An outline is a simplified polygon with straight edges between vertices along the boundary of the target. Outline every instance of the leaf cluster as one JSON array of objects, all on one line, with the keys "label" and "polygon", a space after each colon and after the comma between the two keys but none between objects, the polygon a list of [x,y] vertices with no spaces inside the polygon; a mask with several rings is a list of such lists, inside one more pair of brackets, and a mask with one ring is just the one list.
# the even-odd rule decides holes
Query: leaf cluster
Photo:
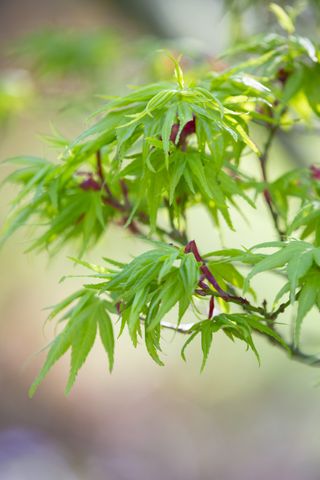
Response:
[{"label": "leaf cluster", "polygon": [[33,250],[50,249],[53,253],[59,250],[63,244],[75,238],[79,243],[79,250],[81,254],[96,242],[104,231],[110,219],[114,217],[116,211],[105,201],[105,193],[99,187],[88,164],[88,172],[78,173],[71,164],[66,168],[64,164],[58,165],[41,158],[28,156],[11,159],[9,163],[22,166],[7,177],[6,181],[19,185],[20,189],[12,204],[12,209],[2,229],[1,244],[19,228],[27,224],[34,226],[41,232],[31,243],[27,250]]},{"label": "leaf cluster", "polygon": [[[143,339],[149,354],[158,365],[164,365],[158,353],[161,353],[161,329],[169,325],[164,320],[170,311],[177,308],[177,320],[175,328],[188,327],[182,331],[190,335],[180,353],[185,361],[185,348],[200,334],[203,354],[202,370],[207,360],[214,332],[222,331],[231,340],[239,339],[259,357],[252,338],[254,332],[262,333],[283,345],[281,337],[267,325],[263,317],[253,313],[219,313],[204,321],[195,302],[203,299],[200,287],[204,288],[201,274],[203,262],[198,260],[192,252],[187,253],[181,248],[157,242],[155,248],[135,257],[130,263],[125,264],[106,258],[106,263],[112,265],[102,267],[79,260],[73,259],[81,265],[92,270],[96,282],[88,284],[51,309],[50,320],[60,315],[59,323],[66,323],[65,327],[50,345],[46,361],[30,390],[30,395],[34,394],[38,386],[51,368],[61,356],[71,349],[71,367],[66,392],[70,391],[78,373],[94,343],[98,328],[103,345],[108,355],[110,371],[113,367],[114,355],[114,333],[112,318],[117,314],[121,320],[120,335],[127,327],[134,346],[138,346],[138,340]],[[225,289],[233,288],[233,284],[238,286],[243,285],[244,280],[241,274],[231,265],[220,263],[219,280]],[[190,306],[201,320],[190,326],[180,323]],[[207,288],[207,296],[219,294],[216,290]],[[218,272],[218,263],[214,263],[214,273]],[[225,306],[231,298],[224,297]]]},{"label": "leaf cluster", "polygon": [[65,77],[70,75],[74,77],[80,74],[85,77],[97,75],[100,72],[108,65],[110,66],[118,60],[118,56],[121,51],[121,40],[116,32],[99,30],[87,32],[66,30],[49,29],[45,29],[26,35],[11,48],[11,54],[21,59],[28,65],[31,70],[36,71],[39,76],[45,75],[48,77]]},{"label": "leaf cluster", "polygon": [[39,374],[30,388],[29,392],[32,397],[38,386],[51,368],[67,351],[71,350],[71,363],[68,381],[66,388],[66,393],[69,393],[76,379],[79,369],[81,368],[94,344],[98,331],[102,343],[107,354],[109,362],[109,369],[112,370],[114,361],[114,340],[113,325],[108,311],[114,311],[105,300],[101,299],[91,290],[82,289],[73,294],[52,309],[49,319],[52,319],[62,311],[67,309],[59,322],[64,322],[66,325],[49,346],[49,351],[45,362]]},{"label": "leaf cluster", "polygon": [[276,300],[280,299],[284,293],[290,292],[290,302],[293,303],[297,298],[298,307],[295,325],[296,334],[295,335],[296,342],[298,343],[302,320],[314,304],[320,310],[320,285],[319,281],[320,269],[320,248],[306,242],[300,241],[292,241],[285,244],[281,242],[265,244],[254,247],[256,248],[269,247],[279,247],[278,251],[264,258],[257,263],[247,277],[247,282],[256,274],[269,270],[280,269],[285,268],[285,272],[288,280],[278,294]]}]

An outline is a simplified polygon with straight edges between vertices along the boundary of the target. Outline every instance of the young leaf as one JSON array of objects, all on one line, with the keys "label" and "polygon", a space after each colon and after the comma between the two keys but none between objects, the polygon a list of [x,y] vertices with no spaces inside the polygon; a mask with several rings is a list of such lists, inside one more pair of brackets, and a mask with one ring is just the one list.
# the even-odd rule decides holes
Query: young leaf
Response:
[{"label": "young leaf", "polygon": [[201,367],[201,371],[203,371],[205,367],[208,358],[209,352],[211,348],[213,336],[212,327],[209,323],[205,323],[201,329],[201,346],[203,354],[203,359]]},{"label": "young leaf", "polygon": [[34,381],[29,390],[29,396],[33,397],[39,385],[43,380],[51,368],[66,352],[71,346],[72,336],[75,326],[68,324],[64,329],[55,339],[51,344],[50,349],[45,362],[40,372],[37,377]]},{"label": "young leaf", "polygon": [[[97,327],[96,318],[98,311],[95,305],[93,309],[90,305],[87,310],[83,311],[81,315],[79,315],[77,328],[72,337],[71,346],[72,350],[71,355],[71,367],[68,382],[65,391],[67,395],[70,391],[76,379],[78,372],[84,363],[93,346],[95,340]],[[80,316],[85,316],[84,320],[79,321]]]},{"label": "young leaf", "polygon": [[97,311],[98,317],[98,322],[100,338],[106,352],[108,356],[109,362],[109,371],[111,372],[113,368],[114,362],[114,338],[113,327],[111,319],[109,315],[105,303],[101,302]]},{"label": "young leaf", "polygon": [[317,273],[308,276],[303,286],[299,295],[298,304],[298,308],[297,315],[295,323],[295,333],[294,337],[296,346],[298,346],[299,342],[302,322],[304,318],[311,309],[316,302],[318,296],[320,291],[320,276],[318,271]]},{"label": "young leaf", "polygon": [[271,3],[269,9],[274,13],[277,18],[278,21],[281,26],[288,34],[292,34],[294,32],[295,28],[293,24],[291,19],[285,10],[277,4],[273,3]]}]

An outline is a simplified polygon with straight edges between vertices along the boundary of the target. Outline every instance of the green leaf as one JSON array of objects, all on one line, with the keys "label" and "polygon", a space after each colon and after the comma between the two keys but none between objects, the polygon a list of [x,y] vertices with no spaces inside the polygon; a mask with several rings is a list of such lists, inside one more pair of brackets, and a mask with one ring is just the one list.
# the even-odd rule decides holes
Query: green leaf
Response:
[{"label": "green leaf", "polygon": [[208,183],[204,167],[202,161],[201,157],[193,155],[189,156],[188,163],[189,168],[196,182],[201,193],[202,193],[210,198],[212,197],[212,192],[209,184]]},{"label": "green leaf", "polygon": [[109,371],[111,372],[113,368],[114,364],[114,335],[112,322],[105,305],[103,302],[100,302],[98,310],[98,321],[100,338],[108,357],[109,361]]},{"label": "green leaf", "polygon": [[139,316],[142,311],[144,306],[146,302],[149,291],[148,287],[139,289],[134,297],[133,301],[129,309],[129,315],[127,321],[130,334],[132,340],[135,347],[137,344],[137,332],[139,328],[140,319]]},{"label": "green leaf", "polygon": [[78,372],[84,363],[94,343],[98,324],[101,338],[105,348],[108,354],[110,369],[112,369],[114,344],[112,324],[107,311],[111,306],[108,302],[97,297],[94,290],[84,289],[70,296],[64,301],[57,305],[53,310],[54,317],[76,300],[75,306],[69,309],[60,320],[68,321],[65,327],[62,331],[53,341],[49,346],[49,351],[45,362],[39,374],[33,383],[29,392],[30,396],[33,396],[37,388],[52,367],[59,358],[71,347],[71,366],[65,394],[69,393],[75,381]]},{"label": "green leaf", "polygon": [[179,301],[179,300],[183,295],[183,287],[181,284],[179,277],[179,270],[173,272],[167,277],[167,281],[163,284],[159,293],[159,297],[160,305],[159,309],[157,313],[147,326],[150,331],[160,324],[162,319]]},{"label": "green leaf", "polygon": [[278,292],[275,298],[274,303],[276,305],[283,296],[284,295],[290,291],[290,284],[288,281]]},{"label": "green leaf", "polygon": [[171,255],[168,255],[166,259],[165,259],[159,272],[158,279],[158,283],[160,284],[164,277],[171,271],[173,266],[179,255],[179,251],[178,249],[174,251],[173,251]]},{"label": "green leaf", "polygon": [[313,252],[313,256],[316,263],[320,268],[320,247],[316,248],[315,248]]},{"label": "green leaf", "polygon": [[[272,270],[277,268],[284,267],[290,260],[296,256],[301,254],[304,250],[310,248],[310,245],[305,242],[297,241],[293,241],[288,244],[284,244],[283,248],[274,254],[268,255],[262,260],[257,263],[246,278],[244,288],[244,292],[248,287],[248,285],[251,279],[256,275],[265,271]],[[272,245],[265,244],[261,244],[264,246],[274,246]],[[261,247],[261,245],[255,247],[253,248]]]},{"label": "green leaf", "polygon": [[256,144],[253,142],[244,129],[240,124],[238,124],[234,126],[235,129],[240,136],[243,141],[252,151],[258,155],[260,155],[260,151]]},{"label": "green leaf", "polygon": [[[53,308],[48,318],[50,320],[52,319],[73,302],[80,297],[84,296],[86,292],[84,289],[80,289],[69,296],[64,300],[60,302],[56,305],[49,308]],[[87,298],[84,300],[87,301]]]},{"label": "green leaf", "polygon": [[304,69],[300,68],[297,66],[294,72],[291,74],[286,82],[282,93],[281,100],[283,104],[287,104],[296,93],[300,90],[303,85],[304,79]]},{"label": "green leaf", "polygon": [[175,77],[180,88],[180,89],[184,89],[184,79],[183,72],[180,66],[180,57],[177,59],[172,55],[168,52],[167,53],[168,57],[171,59],[174,64],[175,69],[174,74],[175,72]]},{"label": "green leaf", "polygon": [[71,346],[72,339],[75,328],[75,324],[68,324],[64,329],[55,339],[52,343],[48,354],[45,362],[40,372],[35,380],[31,386],[29,390],[29,396],[33,397],[39,385],[43,380],[51,368],[66,352]]},{"label": "green leaf", "polygon": [[318,86],[319,86],[320,65],[317,64],[311,67],[305,67],[304,73],[303,84],[303,88],[308,100],[310,106],[314,112],[319,118],[320,114],[320,95]]},{"label": "green leaf", "polygon": [[203,358],[201,367],[201,371],[203,371],[205,367],[211,347],[212,343],[213,335],[212,327],[213,326],[208,323],[204,323],[202,328],[201,329],[201,346],[203,354]]},{"label": "green leaf", "polygon": [[304,318],[311,309],[316,302],[318,293],[320,292],[320,277],[319,273],[310,275],[306,278],[305,283],[300,292],[298,300],[298,308],[296,320],[295,325],[295,343],[298,347],[300,335],[302,322]]},{"label": "green leaf", "polygon": [[299,280],[306,274],[311,267],[313,262],[313,253],[312,249],[305,251],[299,255],[294,256],[288,263],[287,269],[287,273],[290,284],[290,300],[292,304],[295,300],[295,295],[296,289],[298,285]]},{"label": "green leaf", "polygon": [[169,108],[164,118],[161,133],[162,138],[163,148],[165,154],[167,169],[168,167],[168,159],[170,144],[170,137],[172,129],[172,127],[176,120],[177,114],[177,110],[176,106],[172,106],[174,107]]},{"label": "green leaf", "polygon": [[277,341],[279,343],[290,353],[290,349],[283,339],[282,338],[275,330],[270,328],[266,325],[261,322],[262,319],[253,315],[248,315],[247,318],[248,323],[253,329],[270,337]]},{"label": "green leaf", "polygon": [[96,317],[98,310],[95,305],[93,309],[90,305],[86,311],[82,312],[82,315],[86,317],[79,323],[79,316],[77,319],[77,328],[72,336],[71,347],[72,347],[71,358],[71,368],[68,381],[65,392],[68,395],[76,379],[77,374],[84,363],[93,346],[95,340],[97,328]]},{"label": "green leaf", "polygon": [[296,38],[298,42],[303,48],[306,52],[311,60],[316,63],[320,62],[319,61],[317,54],[317,51],[314,45],[311,41],[311,40],[305,37],[297,36]]},{"label": "green leaf", "polygon": [[284,9],[278,5],[274,3],[271,3],[269,7],[272,12],[273,12],[282,28],[289,34],[292,34],[295,30],[295,28],[290,17]]},{"label": "green leaf", "polygon": [[191,298],[192,295],[199,281],[200,273],[200,269],[199,264],[192,253],[188,253],[183,257],[180,268],[180,273],[185,291],[186,294]]},{"label": "green leaf", "polygon": [[147,328],[147,325],[145,321],[145,342],[147,350],[152,359],[160,366],[164,366],[164,364],[160,358],[158,354],[158,350],[160,349],[159,345],[160,333],[160,326],[159,326],[151,331]]},{"label": "green leaf", "polygon": [[187,160],[185,156],[182,157],[180,154],[178,157],[177,155],[176,161],[172,162],[171,166],[170,167],[170,173],[168,178],[169,184],[169,202],[171,206],[173,203],[177,186],[182,177],[186,167],[186,162]]},{"label": "green leaf", "polygon": [[181,350],[181,356],[184,361],[186,361],[185,351],[188,345],[190,345],[190,344],[198,334],[200,332],[196,331],[190,335],[184,344]]}]

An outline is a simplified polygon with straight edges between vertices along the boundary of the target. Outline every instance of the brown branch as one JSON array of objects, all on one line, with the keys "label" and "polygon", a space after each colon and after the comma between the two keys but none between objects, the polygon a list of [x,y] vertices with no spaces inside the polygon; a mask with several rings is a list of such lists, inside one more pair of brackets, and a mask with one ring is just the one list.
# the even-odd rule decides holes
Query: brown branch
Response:
[{"label": "brown branch", "polygon": [[[120,179],[120,186],[124,201],[122,204],[113,194],[105,179],[102,163],[101,151],[99,149],[96,153],[96,172],[101,184],[97,184],[99,188],[103,188],[106,194],[103,198],[103,202],[118,211],[124,214],[122,224],[126,223],[129,217],[133,207],[130,201],[128,187],[124,179]],[[157,226],[156,230],[160,237],[165,236],[178,243],[184,245],[188,243],[186,232],[181,232],[174,227],[171,232]],[[146,237],[133,220],[128,226],[128,229],[134,234],[141,237]],[[143,212],[137,212],[137,217],[140,223],[146,225],[150,224],[149,216]]]}]

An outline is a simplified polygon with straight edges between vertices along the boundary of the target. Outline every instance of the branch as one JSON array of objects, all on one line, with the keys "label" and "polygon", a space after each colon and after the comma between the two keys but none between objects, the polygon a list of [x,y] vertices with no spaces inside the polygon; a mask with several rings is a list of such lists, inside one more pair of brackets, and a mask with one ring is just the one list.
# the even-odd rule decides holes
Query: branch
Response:
[{"label": "branch", "polygon": [[[99,149],[96,153],[96,172],[100,182],[99,187],[104,189],[106,196],[103,197],[103,202],[107,205],[109,205],[116,210],[124,214],[124,223],[126,223],[129,217],[133,207],[129,199],[129,193],[127,185],[123,179],[120,180],[120,187],[124,199],[124,203],[121,203],[113,194],[105,179],[103,171],[101,151]],[[168,231],[162,228],[157,226],[156,230],[160,237],[164,235],[183,246],[188,243],[188,240],[186,232],[177,230],[173,224],[173,220],[171,217],[170,220],[172,231]],[[133,220],[128,227],[131,232],[132,233],[146,239],[146,237]],[[137,215],[139,222],[145,225],[150,225],[150,220],[148,215],[143,212],[138,212]]]},{"label": "branch", "polygon": [[[285,344],[286,344],[287,348],[283,345],[276,341],[266,334],[262,332],[255,330],[255,333],[257,333],[265,338],[275,346],[276,346],[283,351],[292,359],[300,363],[308,365],[314,367],[320,367],[320,357],[313,355],[308,354],[303,352],[292,344],[286,343],[283,337],[277,332]],[[163,321],[160,324],[162,328],[174,331],[181,334],[188,335],[192,333],[192,328],[197,322],[176,325],[169,322]]]},{"label": "branch", "polygon": [[[266,184],[269,184],[268,180],[266,168],[266,164],[268,159],[270,149],[274,138],[277,131],[279,127],[279,124],[275,124],[270,127],[269,134],[266,141],[263,151],[259,157],[259,160],[263,179]],[[279,236],[280,240],[285,240],[285,232],[282,231],[279,225],[279,217],[277,212],[273,205],[271,196],[269,190],[265,187],[264,193],[264,197],[268,208],[272,217],[275,228]]]},{"label": "branch", "polygon": [[[263,317],[267,324],[282,340],[284,344],[278,342],[267,334],[257,330],[254,331],[268,340],[272,345],[276,346],[289,355],[294,360],[311,366],[320,367],[320,357],[308,354],[303,352],[292,343],[287,343],[283,337],[275,328],[274,323],[278,316],[285,311],[290,304],[290,300],[281,304],[274,312],[267,312],[265,301],[261,307],[256,307],[250,304],[249,300],[233,295],[229,295],[227,299],[224,293],[215,292],[205,285],[201,285],[201,290],[195,292],[202,297],[204,296],[219,297],[226,301],[240,305],[244,311],[257,313]],[[188,335],[192,333],[192,327],[198,322],[176,325],[166,321],[162,321],[160,324],[163,328],[172,330],[178,333]]]},{"label": "branch", "polygon": [[161,321],[160,326],[166,329],[172,330],[178,333],[186,334],[190,334],[192,327],[197,323],[189,323],[177,325],[171,323],[166,321]]}]

